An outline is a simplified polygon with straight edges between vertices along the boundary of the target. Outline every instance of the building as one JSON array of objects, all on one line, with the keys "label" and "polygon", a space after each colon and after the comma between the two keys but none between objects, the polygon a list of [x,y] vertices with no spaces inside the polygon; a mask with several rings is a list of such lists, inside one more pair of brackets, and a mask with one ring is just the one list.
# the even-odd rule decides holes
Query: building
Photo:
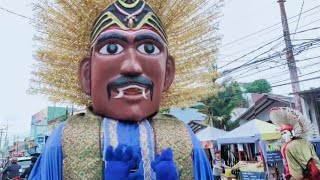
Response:
[{"label": "building", "polygon": [[[29,144],[30,144],[34,145],[30,147],[29,151],[35,153],[40,153],[45,143],[47,137],[50,133],[48,130],[48,124],[52,121],[59,117],[63,116],[75,110],[73,108],[57,107],[48,107],[44,109],[37,113],[32,116],[31,125],[31,138]],[[33,141],[32,143],[30,142]]]},{"label": "building", "polygon": [[318,88],[316,88],[304,91],[299,92],[299,94],[303,99],[302,103],[303,111],[304,115],[305,115],[309,118],[316,128],[317,133],[319,134],[320,129],[319,124],[320,126],[320,87]]},{"label": "building", "polygon": [[47,134],[49,137],[55,128],[56,127],[62,122],[66,121],[70,116],[75,115],[81,113],[85,113],[86,109],[82,110],[73,109],[73,111],[68,111],[68,114],[67,112],[61,116],[58,117],[48,122]]},{"label": "building", "polygon": [[14,142],[13,145],[9,147],[9,156],[12,157],[19,157],[28,156],[29,152],[28,154],[28,144],[24,141],[16,141],[18,142]]},{"label": "building", "polygon": [[188,125],[195,134],[200,131],[206,128],[207,126],[203,120],[193,120],[189,122]]},{"label": "building", "polygon": [[241,121],[240,122],[240,126],[241,125],[251,120],[256,119],[262,120],[265,121],[269,121],[269,112],[272,107],[290,107],[294,108],[295,107],[294,103],[294,99],[291,97],[273,94],[248,94],[246,98],[249,105],[249,108],[241,115],[236,119]]}]

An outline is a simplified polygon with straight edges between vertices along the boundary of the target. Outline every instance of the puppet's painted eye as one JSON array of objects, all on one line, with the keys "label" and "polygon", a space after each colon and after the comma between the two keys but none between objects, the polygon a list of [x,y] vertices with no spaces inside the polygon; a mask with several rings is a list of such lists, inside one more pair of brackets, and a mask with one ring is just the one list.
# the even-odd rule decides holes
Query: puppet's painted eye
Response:
[{"label": "puppet's painted eye", "polygon": [[113,43],[111,44],[107,44],[100,49],[99,53],[103,54],[104,55],[113,55],[121,53],[123,51],[123,47],[122,46],[118,44]]},{"label": "puppet's painted eye", "polygon": [[159,54],[160,52],[159,48],[155,45],[152,43],[145,43],[143,44],[138,47],[138,51],[144,54],[151,55]]}]

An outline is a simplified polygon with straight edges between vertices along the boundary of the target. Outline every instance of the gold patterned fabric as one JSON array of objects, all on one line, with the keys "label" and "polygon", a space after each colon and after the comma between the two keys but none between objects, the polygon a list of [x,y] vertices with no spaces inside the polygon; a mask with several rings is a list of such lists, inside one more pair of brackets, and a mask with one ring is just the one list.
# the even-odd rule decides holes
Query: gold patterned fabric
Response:
[{"label": "gold patterned fabric", "polygon": [[144,179],[147,180],[152,180],[154,176],[154,175],[153,171],[151,167],[151,163],[154,159],[155,157],[153,136],[148,135],[147,129],[151,130],[151,128],[150,124],[146,119],[145,121],[139,122],[140,144],[141,152],[143,164],[144,174]]},{"label": "gold patterned fabric", "polygon": [[62,135],[62,146],[64,159],[63,162],[63,179],[70,180],[97,180],[102,179],[102,168],[103,166],[101,157],[100,142],[100,132],[101,122],[102,118],[94,115],[88,110],[86,114],[81,114],[73,116],[69,118],[65,125]]},{"label": "gold patterned fabric", "polygon": [[[102,148],[100,145],[103,141],[100,137],[107,138],[102,136],[102,129],[110,135],[110,145],[118,146],[118,140],[115,138],[117,134],[116,130],[117,124],[115,120],[109,121],[109,128],[104,129],[102,125],[102,117],[95,115],[89,110],[84,114],[75,115],[68,119],[63,130],[62,137],[62,146],[64,159],[63,162],[63,178],[69,180],[97,180],[102,179],[103,171],[103,163],[101,155]],[[150,121],[151,125],[151,136],[147,136],[148,122],[139,123],[140,139],[141,144],[140,144],[144,162],[145,176],[146,179],[151,179],[153,171],[152,172],[150,163],[154,160],[148,158],[150,151],[154,148],[148,148],[150,145],[155,147],[155,154],[160,154],[163,149],[170,148],[174,151],[175,164],[177,165],[180,177],[180,180],[188,180],[194,179],[193,172],[193,165],[192,156],[193,144],[188,129],[183,122],[171,117],[163,116],[161,117],[157,117]],[[148,138],[154,138],[154,141],[149,141]]]},{"label": "gold patterned fabric", "polygon": [[156,154],[160,154],[163,149],[169,148],[173,149],[175,162],[178,168],[179,173],[180,177],[180,180],[190,180],[194,179],[193,173],[192,154],[193,146],[189,131],[188,130],[184,123],[174,118],[165,116],[161,116],[156,118],[151,121],[153,128],[155,138]]}]

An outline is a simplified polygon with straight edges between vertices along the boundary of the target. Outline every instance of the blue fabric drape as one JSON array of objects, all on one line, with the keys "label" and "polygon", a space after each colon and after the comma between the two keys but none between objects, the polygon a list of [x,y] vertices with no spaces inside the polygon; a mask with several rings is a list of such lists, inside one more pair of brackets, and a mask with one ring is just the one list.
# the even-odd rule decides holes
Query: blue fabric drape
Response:
[{"label": "blue fabric drape", "polygon": [[62,167],[63,163],[63,156],[61,138],[62,132],[64,125],[64,123],[60,123],[49,138],[48,139],[42,153],[39,157],[30,175],[29,180],[62,180],[62,175],[63,171]]},{"label": "blue fabric drape", "polygon": [[194,176],[194,180],[213,180],[212,172],[210,164],[202,146],[202,145],[190,128],[189,129],[189,133],[190,133],[193,145],[193,160]]}]

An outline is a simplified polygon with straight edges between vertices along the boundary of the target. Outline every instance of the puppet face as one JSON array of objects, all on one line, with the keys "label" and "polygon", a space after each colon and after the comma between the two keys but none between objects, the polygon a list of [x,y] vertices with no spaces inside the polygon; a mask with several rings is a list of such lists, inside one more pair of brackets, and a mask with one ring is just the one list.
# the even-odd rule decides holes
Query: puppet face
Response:
[{"label": "puppet face", "polygon": [[173,58],[168,58],[167,46],[163,39],[156,33],[149,29],[143,29],[135,31],[126,31],[119,29],[109,28],[101,33],[97,38],[93,45],[91,58],[84,60],[81,65],[80,72],[81,85],[86,94],[91,95],[93,110],[96,114],[112,118],[117,120],[138,121],[142,120],[151,116],[158,112],[162,97],[162,93],[169,88],[173,80],[175,71]]},{"label": "puppet face", "polygon": [[292,137],[292,133],[290,131],[286,130],[285,130],[281,132],[283,141],[286,142],[286,143],[291,141]]}]

